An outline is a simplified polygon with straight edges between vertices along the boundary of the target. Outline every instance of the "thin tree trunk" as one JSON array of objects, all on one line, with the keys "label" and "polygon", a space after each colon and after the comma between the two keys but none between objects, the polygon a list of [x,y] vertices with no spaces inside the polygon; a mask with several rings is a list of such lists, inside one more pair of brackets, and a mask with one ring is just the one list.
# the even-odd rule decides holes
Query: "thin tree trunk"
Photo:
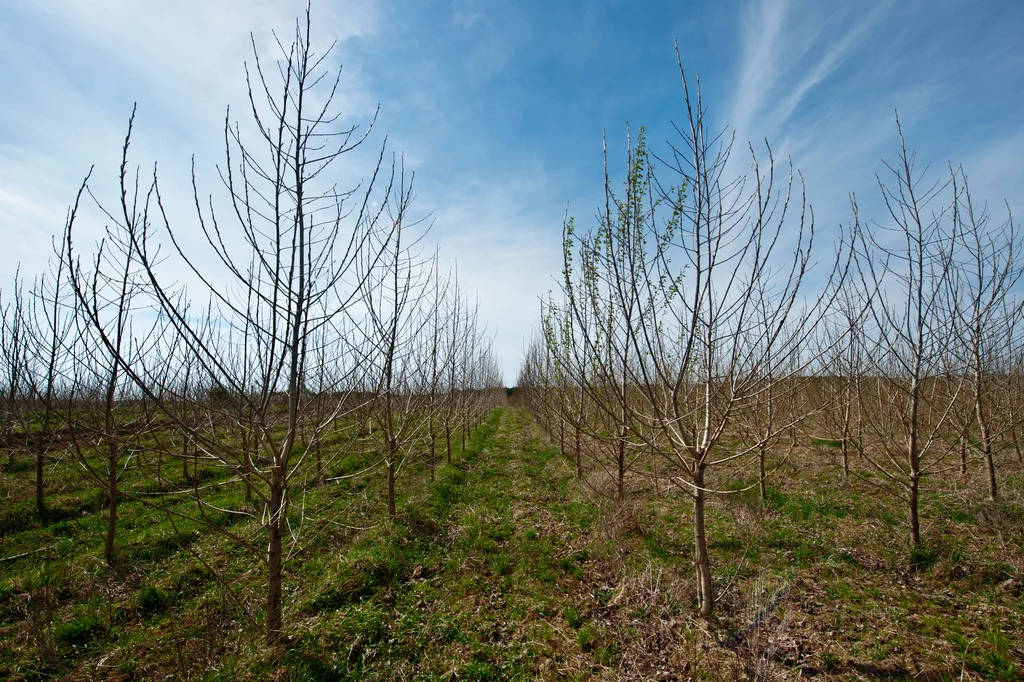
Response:
[{"label": "thin tree trunk", "polygon": [[447,458],[447,464],[451,465],[452,461],[452,452],[451,435],[451,431],[450,424],[446,422],[445,427],[446,452]]},{"label": "thin tree trunk", "polygon": [[843,428],[841,446],[841,454],[844,479],[849,479],[849,453],[850,429],[852,406],[852,397],[849,383],[847,383],[843,414]]},{"label": "thin tree trunk", "polygon": [[430,446],[429,459],[430,481],[434,483],[435,477],[435,464],[436,442],[436,434],[431,426],[429,437]]},{"label": "thin tree trunk", "polygon": [[759,479],[759,489],[760,497],[762,501],[767,499],[766,480],[766,453],[767,445],[766,441],[762,439],[758,445]]},{"label": "thin tree trunk", "polygon": [[991,442],[986,438],[983,437],[984,447],[984,455],[986,463],[988,477],[989,491],[989,499],[996,502],[998,495],[997,482]]},{"label": "thin tree trunk", "polygon": [[920,467],[919,436],[919,396],[920,384],[918,378],[920,374],[920,359],[916,359],[913,377],[910,388],[911,412],[909,420],[910,430],[908,442],[908,456],[910,487],[909,496],[911,541],[914,547],[919,547],[921,543],[918,509],[919,505],[919,484],[921,473]]},{"label": "thin tree trunk", "polygon": [[624,484],[625,462],[625,450],[626,448],[625,433],[624,427],[620,432],[620,436],[617,448],[617,503],[621,507],[624,500]]},{"label": "thin tree trunk", "polygon": [[919,503],[919,475],[912,475],[910,480],[909,497],[908,497],[910,521],[910,531],[912,546],[917,547],[921,546],[920,526],[918,509]]},{"label": "thin tree trunk", "polygon": [[[116,454],[111,454],[108,459],[107,483],[108,501],[108,524],[104,549],[105,560],[108,566],[113,566],[118,502],[117,479],[117,459]],[[111,445],[111,449],[116,453],[116,446]]]},{"label": "thin tree trunk", "polygon": [[282,521],[284,477],[282,468],[275,466],[271,478],[271,486],[269,503],[268,540],[268,575],[266,643],[270,646],[275,646],[281,640],[282,624],[282,565],[283,561],[282,542]]},{"label": "thin tree trunk", "polygon": [[187,435],[183,437],[182,460],[182,473],[183,479],[187,484],[190,480],[188,465],[189,452],[188,445],[188,438]]},{"label": "thin tree trunk", "polygon": [[398,445],[396,440],[391,438],[388,445],[389,450],[388,459],[387,486],[387,502],[389,518],[393,520],[396,518],[395,485],[397,454]]},{"label": "thin tree trunk", "polygon": [[[981,402],[980,390],[979,394],[975,396],[975,414],[979,429],[979,433],[988,475],[989,493],[989,500],[996,501],[998,494],[996,476],[992,447],[992,440]],[[980,389],[980,376],[977,384]]]},{"label": "thin tree trunk", "polygon": [[576,424],[574,437],[575,441],[574,448],[574,454],[576,477],[579,481],[582,477],[581,458],[581,454],[580,450],[581,446],[581,429],[578,423]]},{"label": "thin tree trunk", "polygon": [[693,481],[695,488],[693,492],[694,507],[695,561],[698,589],[698,605],[700,615],[705,618],[710,617],[714,609],[714,597],[709,555],[706,536],[705,509],[704,465],[697,465]]},{"label": "thin tree trunk", "polygon": [[114,388],[116,384],[116,375],[113,375],[108,386],[105,411],[105,437],[108,450],[107,475],[108,510],[108,526],[105,540],[104,551],[105,560],[108,566],[113,566],[118,502],[118,446],[116,436],[114,432],[113,405]]}]

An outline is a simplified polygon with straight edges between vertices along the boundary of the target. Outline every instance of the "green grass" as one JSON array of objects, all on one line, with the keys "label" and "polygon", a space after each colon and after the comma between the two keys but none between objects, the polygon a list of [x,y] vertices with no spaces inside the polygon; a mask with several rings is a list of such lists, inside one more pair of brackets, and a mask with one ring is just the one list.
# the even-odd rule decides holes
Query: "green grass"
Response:
[{"label": "green grass", "polygon": [[[922,668],[966,670],[977,679],[1017,680],[1024,665],[1014,639],[1024,620],[1020,589],[1024,552],[1024,476],[1008,471],[999,504],[984,503],[960,484],[933,479],[922,503],[926,542],[917,550],[906,546],[903,500],[880,493],[864,476],[845,481],[810,448],[794,455],[795,472],[773,478],[764,502],[749,471],[723,469],[712,485],[737,492],[709,500],[707,530],[716,590],[722,599],[715,620],[702,624],[694,613],[692,504],[683,490],[664,487],[656,497],[648,481],[634,474],[623,510],[594,491],[602,473],[590,468],[586,483],[575,480],[575,466],[541,437],[525,412],[504,408],[489,415],[449,464],[438,463],[432,483],[425,461],[413,460],[400,476],[397,519],[385,519],[380,471],[306,489],[293,500],[289,521],[300,541],[290,546],[285,581],[286,642],[277,657],[263,647],[264,566],[222,534],[227,531],[259,545],[265,541],[251,517],[224,510],[258,511],[223,471],[200,467],[196,480],[208,483],[206,518],[199,518],[178,468],[160,485],[130,468],[125,472],[115,567],[103,565],[104,499],[70,461],[49,464],[48,515],[38,519],[31,496],[31,457],[17,452],[0,476],[0,489],[11,501],[0,508],[4,563],[0,567],[1,678],[20,679],[107,677],[306,680],[613,679],[623,669],[654,678],[659,670],[710,681],[749,664],[745,651],[775,635],[802,648],[772,659],[781,678],[813,663],[831,679],[859,679],[863,670],[892,671],[912,660]],[[354,450],[331,461],[330,477],[362,470],[376,454]],[[754,618],[764,618],[740,649],[718,646],[725,637],[747,630]],[[786,596],[767,614],[754,596],[777,594],[784,586]]]},{"label": "green grass", "polygon": [[94,613],[85,613],[59,626],[55,632],[54,639],[58,642],[74,648],[80,645],[88,644],[104,630],[104,626],[100,617]]}]

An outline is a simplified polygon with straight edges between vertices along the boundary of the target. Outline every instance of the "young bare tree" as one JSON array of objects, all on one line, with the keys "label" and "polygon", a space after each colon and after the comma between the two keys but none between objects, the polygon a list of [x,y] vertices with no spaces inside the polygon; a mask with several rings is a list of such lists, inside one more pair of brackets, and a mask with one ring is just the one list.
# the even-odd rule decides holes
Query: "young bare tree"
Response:
[{"label": "young bare tree", "polygon": [[[135,249],[135,242],[143,237],[150,224],[150,210],[156,184],[143,188],[136,174],[133,184],[128,177],[128,155],[135,114],[133,109],[123,147],[118,186],[120,194],[117,211],[102,210],[109,223],[94,255],[85,266],[75,255],[73,240],[73,220],[69,221],[65,235],[68,280],[77,301],[81,331],[95,355],[89,365],[93,375],[86,382],[90,407],[98,407],[102,414],[97,423],[93,409],[80,411],[83,420],[75,425],[97,435],[104,458],[103,468],[95,464],[91,443],[75,436],[73,443],[78,460],[90,477],[106,490],[108,521],[103,555],[108,565],[113,565],[120,493],[119,486],[122,463],[127,451],[126,440],[134,440],[137,434],[139,414],[131,408],[121,409],[122,404],[139,395],[131,390],[129,370],[145,354],[145,350],[159,335],[157,324],[136,334],[133,325],[134,313],[149,303],[143,299],[146,288],[143,266]],[[89,180],[87,175],[75,203],[76,208]]]},{"label": "young bare tree", "polygon": [[[919,506],[921,479],[939,468],[951,451],[956,434],[949,434],[950,416],[965,380],[949,349],[948,338],[956,320],[952,298],[955,213],[962,198],[960,186],[954,181],[923,184],[923,176],[915,170],[915,155],[907,149],[897,117],[900,146],[896,162],[887,166],[886,180],[878,179],[889,220],[859,229],[860,245],[855,259],[864,290],[878,292],[869,307],[873,338],[864,357],[869,360],[870,386],[862,393],[866,434],[870,439],[864,455],[892,484],[905,493],[908,509],[910,541],[914,547],[921,545]],[[943,203],[939,198],[949,190],[949,199]]]},{"label": "young bare tree", "polygon": [[[811,410],[802,410],[796,395],[807,393],[813,381],[800,375],[800,370],[804,365],[796,352],[800,347],[788,338],[791,332],[804,333],[801,329],[791,330],[782,316],[789,314],[789,310],[778,308],[769,287],[775,284],[769,277],[750,283],[752,311],[749,344],[757,356],[773,359],[765,363],[754,379],[748,404],[740,412],[740,428],[746,442],[752,444],[757,458],[759,495],[762,500],[767,500],[767,486],[769,477],[777,467],[769,468],[769,457],[778,447],[785,433],[779,425],[800,423]],[[781,350],[789,350],[792,363],[774,361]],[[795,430],[789,429],[791,437]]]},{"label": "young bare tree", "polygon": [[500,372],[490,352],[490,344],[485,337],[485,331],[479,324],[479,303],[471,305],[465,292],[459,287],[457,269],[453,274],[451,292],[446,309],[446,332],[441,345],[447,371],[442,380],[446,394],[438,410],[445,436],[447,462],[451,463],[453,449],[452,438],[461,438],[461,447],[465,451],[468,432],[494,405],[492,392],[501,382]]},{"label": "young bare tree", "polygon": [[636,369],[647,361],[645,350],[633,336],[649,326],[654,307],[660,303],[652,289],[659,284],[648,279],[652,274],[653,259],[666,249],[676,227],[671,223],[660,233],[653,214],[658,203],[654,195],[654,178],[643,128],[635,141],[627,134],[627,173],[624,198],[615,195],[605,162],[605,204],[596,229],[578,238],[578,272],[573,272],[576,234],[574,221],[567,221],[562,229],[565,241],[563,282],[564,306],[549,304],[544,321],[545,340],[552,362],[553,421],[560,426],[566,413],[562,396],[571,385],[579,385],[596,408],[587,425],[581,427],[594,442],[594,459],[614,481],[617,503],[623,504],[626,476],[646,449],[645,444],[634,432],[629,402]]},{"label": "young bare tree", "polygon": [[[1005,375],[1007,422],[1005,435],[1013,445],[1018,461],[1024,463],[1024,445],[1021,431],[1024,426],[1024,342],[1014,347],[1005,359],[1006,365],[1004,369]],[[1021,321],[1017,320],[1011,332],[1016,339],[1021,332]]]},{"label": "young bare tree", "polygon": [[[69,361],[73,356],[68,339],[74,324],[75,305],[66,285],[65,241],[62,236],[54,245],[54,258],[50,259],[49,270],[36,278],[32,292],[31,317],[33,334],[32,353],[32,367],[26,376],[35,402],[38,406],[36,413],[39,428],[34,438],[36,505],[39,517],[45,516],[44,473],[45,462],[51,447],[53,427],[58,414],[57,401],[60,391],[66,387],[65,378]],[[75,208],[71,208],[67,223],[73,222]]]},{"label": "young bare tree", "polygon": [[[533,336],[525,349],[517,383],[524,390],[523,401],[533,413],[550,438],[555,439],[556,431],[562,455],[567,455],[565,429],[571,429],[571,458],[574,464],[577,479],[583,480],[584,449],[589,456],[598,454],[604,448],[591,436],[597,429],[593,416],[589,414],[586,384],[576,382],[575,377],[589,375],[588,345],[584,345],[578,356],[559,352],[558,347],[567,347],[574,337],[573,326],[581,324],[571,317],[559,317],[560,328],[554,328],[554,318],[548,316],[544,318],[543,334]],[[578,361],[583,367],[571,369],[563,367],[563,362]],[[594,456],[593,460],[604,469],[607,458]],[[542,310],[555,310],[554,304],[549,301]],[[565,221],[563,230],[571,226],[571,221]],[[588,311],[580,310],[584,317]]]},{"label": "young bare tree", "polygon": [[419,313],[432,272],[416,250],[422,235],[412,234],[416,224],[409,215],[412,198],[412,177],[406,185],[403,169],[398,184],[385,210],[388,227],[376,237],[380,240],[368,254],[369,262],[363,277],[364,295],[369,322],[368,363],[374,366],[376,395],[374,406],[383,444],[387,481],[386,493],[388,517],[396,518],[396,479],[411,454],[422,425],[422,406],[413,388],[420,359],[416,353],[423,341]]},{"label": "young bare tree", "polygon": [[814,423],[823,430],[822,434],[826,440],[838,443],[840,458],[844,479],[849,477],[851,470],[851,455],[861,455],[863,448],[863,406],[862,393],[865,382],[865,317],[871,294],[861,292],[860,282],[850,279],[837,294],[832,307],[833,314],[819,321],[819,344],[825,349],[821,355],[822,364],[815,381],[811,386],[811,398],[820,406]]},{"label": "young bare tree", "polygon": [[438,428],[444,402],[443,382],[448,373],[449,364],[453,361],[452,355],[443,351],[446,327],[450,322],[446,313],[448,300],[451,294],[451,275],[439,273],[438,253],[434,254],[429,267],[431,275],[424,301],[428,307],[421,314],[423,341],[418,344],[420,356],[416,363],[419,369],[416,389],[421,399],[419,408],[426,423],[426,455],[431,481],[434,481],[437,462]]},{"label": "young bare tree", "polygon": [[1008,430],[1010,389],[1006,385],[1008,361],[1015,348],[1021,347],[1018,322],[1022,313],[1021,302],[1011,299],[1024,273],[1024,263],[1019,262],[1022,242],[1008,207],[1005,221],[993,227],[986,207],[976,205],[965,173],[960,169],[951,169],[951,178],[957,203],[952,208],[952,237],[955,241],[954,262],[950,263],[952,299],[954,305],[953,330],[959,357],[957,365],[964,370],[967,384],[963,403],[966,408],[960,429],[961,435],[962,467],[966,467],[967,443],[974,443],[986,466],[989,498],[994,501],[999,496],[993,451],[996,434]]},{"label": "young bare tree", "polygon": [[[624,197],[616,197],[606,179],[606,206],[597,229],[578,238],[567,230],[564,302],[549,308],[549,329],[566,330],[561,338],[549,331],[549,343],[572,382],[584,387],[594,408],[616,424],[615,440],[628,454],[646,450],[668,460],[680,474],[672,479],[693,502],[694,554],[700,615],[710,617],[716,602],[707,539],[706,508],[708,497],[718,491],[710,476],[719,468],[757,456],[804,417],[797,408],[763,423],[755,446],[729,444],[751,411],[801,390],[799,378],[819,357],[798,351],[812,333],[812,320],[823,314],[846,269],[839,256],[822,274],[822,293],[804,300],[800,289],[812,258],[813,222],[801,186],[791,173],[779,183],[769,148],[767,165],[760,165],[752,147],[748,170],[728,179],[737,162],[731,161],[732,141],[710,133],[699,89],[694,100],[680,63],[687,117],[663,164],[675,181],[667,184],[652,169],[653,161],[642,140],[629,147]],[[578,273],[572,269],[578,252]]]},{"label": "young bare tree", "polygon": [[[189,270],[196,286],[212,299],[212,317],[196,314],[179,286],[167,283],[153,229],[145,229],[130,236],[131,254],[141,264],[156,310],[180,342],[179,361],[191,363],[197,376],[189,381],[206,386],[208,399],[202,406],[186,399],[181,384],[158,385],[165,373],[144,356],[129,358],[108,324],[93,325],[118,367],[148,399],[161,418],[186,433],[211,462],[237,475],[261,505],[257,516],[264,543],[220,529],[262,559],[267,569],[266,628],[268,645],[280,642],[282,627],[282,583],[293,485],[300,479],[309,449],[300,448],[301,425],[313,412],[306,382],[317,373],[313,360],[354,370],[358,366],[343,359],[353,347],[345,317],[363,289],[354,266],[364,259],[368,236],[375,231],[390,188],[384,187],[376,203],[383,148],[365,184],[342,192],[328,176],[334,163],[363,144],[371,128],[339,127],[335,100],[341,73],[328,73],[328,51],[316,54],[310,41],[311,17],[308,10],[290,42],[277,42],[281,52],[275,68],[280,83],[275,85],[253,42],[253,70],[246,69],[251,112],[262,149],[249,143],[238,125],[224,124],[226,161],[221,173],[234,230],[227,230],[212,198],[205,209],[194,179],[193,184],[198,219],[213,256],[223,269],[217,277],[201,267],[196,256],[187,252],[164,207],[155,176],[153,186],[164,231],[178,260]],[[320,434],[350,404],[342,395],[359,383],[347,375],[337,378],[335,407],[309,428]],[[310,343],[328,344],[322,353],[309,354]],[[196,407],[208,412],[201,421],[193,418]],[[178,446],[165,448],[167,456],[181,452]],[[232,431],[244,434],[241,438],[226,437]],[[292,548],[299,541],[292,528]]]},{"label": "young bare tree", "polygon": [[28,387],[26,378],[29,358],[29,332],[23,280],[19,268],[15,275],[14,283],[6,303],[0,300],[0,357],[2,364],[2,417],[0,421],[0,431],[5,439],[10,439],[12,430],[16,424],[20,425],[23,419]]}]

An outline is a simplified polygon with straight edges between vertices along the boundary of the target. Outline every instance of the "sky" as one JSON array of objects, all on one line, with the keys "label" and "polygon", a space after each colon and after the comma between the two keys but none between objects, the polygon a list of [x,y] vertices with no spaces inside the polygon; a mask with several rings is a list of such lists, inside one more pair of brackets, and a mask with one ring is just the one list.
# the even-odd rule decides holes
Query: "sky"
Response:
[{"label": "sky", "polygon": [[[780,165],[789,157],[804,178],[823,254],[851,217],[849,198],[855,192],[864,217],[880,220],[876,175],[898,151],[894,111],[898,111],[905,139],[936,179],[950,162],[965,167],[976,198],[988,199],[996,216],[1004,215],[1003,201],[1024,215],[1024,4],[1016,0],[867,0],[855,3],[785,0],[622,1],[616,0],[316,0],[312,5],[314,49],[335,44],[327,66],[342,68],[338,100],[344,123],[364,128],[379,110],[366,149],[333,169],[343,187],[367,180],[383,143],[415,174],[415,213],[432,226],[423,244],[438,248],[443,265],[457,265],[460,282],[476,297],[509,386],[514,383],[524,345],[538,323],[541,299],[559,286],[562,217],[568,212],[582,226],[592,225],[603,196],[602,139],[607,135],[611,175],[621,179],[627,130],[645,126],[651,150],[665,152],[685,114],[674,44],[689,78],[698,76],[712,126],[762,150],[766,139]],[[130,112],[138,105],[130,161],[146,176],[156,162],[172,219],[188,248],[201,246],[190,193],[193,158],[201,192],[217,193],[217,164],[224,165],[224,117],[244,122],[247,111],[245,64],[253,65],[253,44],[266,60],[276,55],[273,34],[289,39],[305,0],[180,0],[168,4],[120,0],[0,1],[0,241],[0,290],[9,289],[18,266],[27,278],[45,268],[52,236],[60,231],[83,176],[94,166],[91,188],[100,201],[116,202],[118,164]],[[101,228],[91,205],[95,236]]]}]

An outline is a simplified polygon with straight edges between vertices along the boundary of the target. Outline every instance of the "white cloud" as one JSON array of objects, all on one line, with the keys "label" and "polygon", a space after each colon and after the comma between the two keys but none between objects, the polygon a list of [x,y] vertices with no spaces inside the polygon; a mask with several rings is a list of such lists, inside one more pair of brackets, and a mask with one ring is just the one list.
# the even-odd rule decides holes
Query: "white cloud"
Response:
[{"label": "white cloud", "polygon": [[[779,106],[776,118],[781,122],[788,120],[810,91],[840,67],[860,40],[866,35],[869,30],[882,20],[888,7],[887,3],[879,3],[851,28],[836,38],[829,39],[824,53],[810,71],[799,75],[798,81],[789,94],[783,98]],[[828,23],[840,21],[834,13]],[[824,29],[825,23],[820,28]]]},{"label": "white cloud", "polygon": [[479,182],[431,198],[438,201],[434,229],[430,237],[439,244],[442,263],[447,266],[457,265],[460,282],[470,294],[479,296],[481,321],[495,337],[494,350],[503,366],[506,383],[514,384],[525,338],[539,319],[541,297],[558,286],[554,278],[560,270],[560,227],[563,213],[552,203],[533,204],[530,199],[546,194],[547,179],[539,167],[530,172],[494,178],[494,182]]},{"label": "white cloud", "polygon": [[[162,188],[178,228],[194,228],[189,161],[194,153],[202,193],[220,190],[214,166],[223,162],[223,129],[226,106],[232,105],[232,119],[240,119],[244,134],[250,118],[243,63],[253,66],[251,31],[272,85],[277,77],[275,31],[286,47],[305,8],[305,1],[211,2],[140,3],[122,0],[99,3],[77,0],[58,4],[40,3],[23,6],[7,25],[3,53],[11,77],[4,86],[6,131],[0,139],[0,207],[6,209],[0,221],[0,231],[15,242],[15,252],[28,272],[41,270],[51,235],[61,230],[66,209],[90,165],[97,166],[90,184],[101,202],[117,201],[117,168],[133,100],[139,103],[129,165],[139,167],[144,185],[159,160]],[[341,43],[326,66],[334,68],[341,64],[345,40],[373,35],[378,23],[376,3],[350,1],[313,8],[313,43],[322,52],[334,39]],[[357,67],[345,69],[337,104],[353,122],[367,122],[376,105],[359,79]],[[95,216],[82,216],[80,245],[100,236],[103,223]],[[0,282],[9,281],[17,262],[9,258],[0,268]],[[347,173],[348,181],[357,182],[366,171],[362,166]]]},{"label": "white cloud", "polygon": [[763,108],[771,90],[782,76],[787,67],[784,41],[789,39],[784,26],[790,7],[789,0],[760,0],[751,3],[752,9],[741,16],[739,29],[742,58],[737,87],[734,93],[730,123],[738,131],[747,131]]}]

